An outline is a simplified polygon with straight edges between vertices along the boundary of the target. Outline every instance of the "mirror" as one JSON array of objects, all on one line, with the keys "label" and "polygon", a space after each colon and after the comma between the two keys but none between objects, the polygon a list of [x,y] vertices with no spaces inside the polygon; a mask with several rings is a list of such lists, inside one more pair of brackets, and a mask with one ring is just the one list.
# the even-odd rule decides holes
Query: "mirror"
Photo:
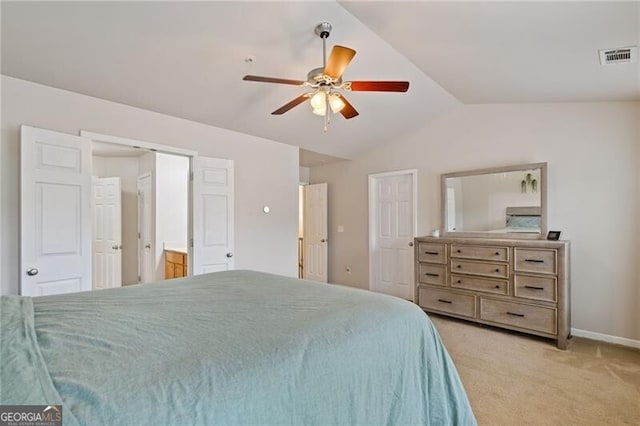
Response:
[{"label": "mirror", "polygon": [[445,174],[441,175],[443,235],[498,237],[503,238],[540,238],[546,236],[546,197],[547,163],[536,163]]}]

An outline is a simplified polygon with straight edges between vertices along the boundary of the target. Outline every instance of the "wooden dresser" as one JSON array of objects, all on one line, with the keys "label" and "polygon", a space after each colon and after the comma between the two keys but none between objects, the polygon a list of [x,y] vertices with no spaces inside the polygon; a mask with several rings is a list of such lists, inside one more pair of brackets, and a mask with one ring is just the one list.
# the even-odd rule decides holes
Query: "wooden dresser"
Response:
[{"label": "wooden dresser", "polygon": [[415,239],[416,279],[416,303],[426,311],[556,339],[559,349],[566,349],[570,330],[570,245],[568,241],[526,240],[449,237],[420,237]]},{"label": "wooden dresser", "polygon": [[185,277],[188,275],[188,254],[184,252],[180,251],[170,250],[164,250],[165,260],[165,279],[169,279]]}]

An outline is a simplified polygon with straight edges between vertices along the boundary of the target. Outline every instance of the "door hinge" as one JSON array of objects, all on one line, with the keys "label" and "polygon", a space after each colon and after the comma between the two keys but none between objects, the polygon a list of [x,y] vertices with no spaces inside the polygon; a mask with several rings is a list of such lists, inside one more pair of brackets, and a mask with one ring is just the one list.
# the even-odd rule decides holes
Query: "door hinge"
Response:
[{"label": "door hinge", "polygon": [[190,247],[194,247],[194,243],[193,238],[190,238]]},{"label": "door hinge", "polygon": [[141,237],[141,235],[139,231],[138,233],[138,239],[142,238]]},{"label": "door hinge", "polygon": [[189,177],[190,181],[193,181],[194,179],[194,175],[193,171],[190,171],[189,173]]},{"label": "door hinge", "polygon": [[142,281],[141,280],[141,276],[139,274],[138,278],[138,282]]}]

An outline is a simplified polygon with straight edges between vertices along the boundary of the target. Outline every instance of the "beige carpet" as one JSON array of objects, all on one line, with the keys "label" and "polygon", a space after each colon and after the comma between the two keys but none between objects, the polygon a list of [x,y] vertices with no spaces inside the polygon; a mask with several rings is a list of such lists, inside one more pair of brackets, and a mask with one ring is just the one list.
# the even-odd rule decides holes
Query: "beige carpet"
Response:
[{"label": "beige carpet", "polygon": [[640,350],[579,338],[572,338],[567,351],[557,350],[553,341],[442,317],[430,314],[432,319],[457,367],[477,419],[480,425],[640,425]]}]

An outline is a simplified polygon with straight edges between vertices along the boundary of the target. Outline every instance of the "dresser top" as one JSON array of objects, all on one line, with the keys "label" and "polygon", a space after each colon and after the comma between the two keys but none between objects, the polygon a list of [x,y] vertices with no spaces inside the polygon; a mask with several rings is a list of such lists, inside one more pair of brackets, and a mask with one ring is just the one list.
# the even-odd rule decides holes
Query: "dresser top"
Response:
[{"label": "dresser top", "polygon": [[522,247],[545,248],[569,248],[570,242],[566,240],[559,240],[559,241],[540,239],[511,239],[495,238],[473,237],[449,237],[451,236],[441,237],[424,236],[415,238],[416,242],[463,244],[468,244],[490,246],[507,246]]}]

